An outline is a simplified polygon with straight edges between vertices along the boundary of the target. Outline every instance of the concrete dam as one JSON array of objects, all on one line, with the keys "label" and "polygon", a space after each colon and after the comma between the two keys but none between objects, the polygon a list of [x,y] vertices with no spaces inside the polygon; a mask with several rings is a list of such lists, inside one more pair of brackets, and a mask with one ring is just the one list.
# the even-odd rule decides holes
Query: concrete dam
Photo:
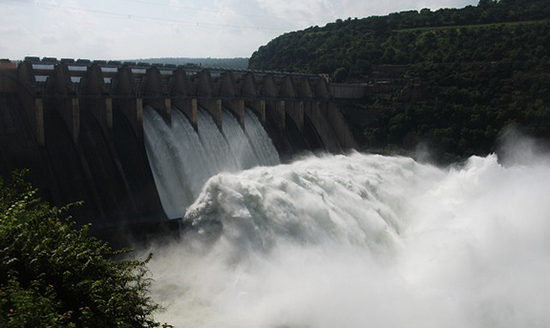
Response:
[{"label": "concrete dam", "polygon": [[78,224],[92,222],[92,230],[105,231],[127,227],[150,227],[183,216],[185,209],[196,198],[206,178],[226,170],[240,170],[262,165],[275,165],[288,160],[294,155],[308,151],[342,152],[357,146],[338,108],[338,95],[354,93],[331,85],[322,76],[289,73],[209,68],[185,65],[161,65],[130,62],[98,61],[28,57],[18,64],[7,61],[0,62],[0,171],[4,179],[15,169],[29,168],[28,180],[39,190],[40,197],[55,205],[84,201],[73,213]]}]

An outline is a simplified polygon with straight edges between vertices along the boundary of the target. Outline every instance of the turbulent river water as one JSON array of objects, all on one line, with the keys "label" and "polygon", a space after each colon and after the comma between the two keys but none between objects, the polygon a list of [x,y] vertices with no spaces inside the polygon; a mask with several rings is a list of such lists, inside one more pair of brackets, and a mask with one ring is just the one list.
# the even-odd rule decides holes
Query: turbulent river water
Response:
[{"label": "turbulent river water", "polygon": [[[232,169],[232,173],[215,171],[208,180],[202,175],[171,173],[190,183],[194,201],[182,198],[183,207],[177,207],[178,198],[172,198],[170,207],[195,227],[180,242],[152,248],[153,258],[149,265],[154,281],[152,288],[153,298],[166,308],[156,318],[177,327],[302,328],[439,327],[550,327],[549,295],[550,288],[550,162],[547,157],[533,155],[527,142],[502,156],[472,157],[465,163],[443,168],[417,162],[410,158],[360,154],[314,156],[298,159],[289,164]],[[165,189],[166,193],[178,189],[173,186]],[[237,158],[232,165],[241,165]],[[168,178],[165,183],[177,183]]]},{"label": "turbulent river water", "polygon": [[345,156],[328,156],[305,158],[291,164],[256,168],[236,173],[219,174],[208,180],[198,199],[187,211],[185,219],[193,222],[198,232],[188,236],[180,243],[154,250],[154,258],[150,265],[155,281],[153,291],[155,299],[167,308],[159,317],[176,327],[270,327],[274,328],[395,327],[549,327],[550,263],[550,167],[546,160],[503,167],[494,155],[485,158],[473,157],[464,166],[442,169],[418,163],[409,158],[387,157],[355,153]]}]

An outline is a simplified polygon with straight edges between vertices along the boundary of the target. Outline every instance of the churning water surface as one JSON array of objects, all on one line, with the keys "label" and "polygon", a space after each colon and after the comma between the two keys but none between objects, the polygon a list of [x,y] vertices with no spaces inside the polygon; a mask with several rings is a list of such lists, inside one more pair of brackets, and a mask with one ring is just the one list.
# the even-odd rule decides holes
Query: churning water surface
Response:
[{"label": "churning water surface", "polygon": [[547,158],[532,156],[528,160],[506,165],[494,155],[470,158],[464,165],[444,168],[419,163],[407,157],[388,157],[355,153],[347,155],[302,158],[290,164],[255,168],[238,172],[218,174],[208,180],[195,202],[186,210],[185,218],[197,228],[179,243],[152,249],[154,256],[149,265],[154,280],[153,297],[167,309],[156,316],[158,320],[180,327],[298,328],[433,327],[550,327],[549,295],[550,290],[550,163]]}]

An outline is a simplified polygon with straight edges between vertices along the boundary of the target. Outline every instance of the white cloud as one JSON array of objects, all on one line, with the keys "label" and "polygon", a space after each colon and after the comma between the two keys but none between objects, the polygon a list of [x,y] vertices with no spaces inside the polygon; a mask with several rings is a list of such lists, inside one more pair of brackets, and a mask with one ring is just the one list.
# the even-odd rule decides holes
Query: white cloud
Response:
[{"label": "white cloud", "polygon": [[13,26],[4,26],[0,27],[0,35],[10,35],[14,37],[25,37],[29,34],[28,33],[24,26],[20,25],[17,25]]},{"label": "white cloud", "polygon": [[476,4],[478,0],[396,0],[392,1],[366,0],[190,0],[164,0],[153,3],[137,0],[96,0],[92,2],[81,0],[39,0],[17,1],[0,0],[0,11],[4,15],[0,32],[0,47],[4,48],[3,56],[18,60],[27,55],[105,59],[114,59],[174,56],[189,56],[220,57],[249,56],[258,48],[284,32],[302,29],[315,25],[322,26],[339,18],[364,17],[411,9],[450,7],[463,7],[469,4]]},{"label": "white cloud", "polygon": [[58,42],[58,38],[54,35],[42,35],[40,38],[41,43],[46,46],[55,45],[57,45]]},{"label": "white cloud", "polygon": [[277,20],[282,21],[291,26],[295,26],[301,28],[319,24],[323,22],[333,21],[335,19],[336,15],[333,4],[331,2],[324,0],[297,0],[291,1],[269,0],[257,0],[264,12],[273,13]]},{"label": "white cloud", "polygon": [[4,4],[8,4],[27,3],[32,3],[35,1],[33,0],[0,0],[0,5]]},{"label": "white cloud", "polygon": [[180,9],[181,6],[182,8],[182,5],[180,1],[178,0],[170,0],[169,4],[170,6],[171,7],[175,9]]}]

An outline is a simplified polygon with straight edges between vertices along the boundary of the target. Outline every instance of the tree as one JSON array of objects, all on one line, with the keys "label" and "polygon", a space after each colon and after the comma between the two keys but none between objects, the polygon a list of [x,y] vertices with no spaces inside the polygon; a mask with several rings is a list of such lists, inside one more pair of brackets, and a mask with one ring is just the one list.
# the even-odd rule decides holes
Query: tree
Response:
[{"label": "tree", "polygon": [[35,191],[23,178],[25,172],[15,172],[9,184],[0,181],[0,327],[159,327],[158,323],[154,321],[152,315],[160,307],[147,296],[151,282],[145,265],[147,261],[127,260],[116,261],[112,258],[128,251],[113,251],[106,243],[88,235],[88,226],[78,229],[67,214],[67,208],[52,207],[35,196]]},{"label": "tree", "polygon": [[331,77],[331,81],[337,83],[339,83],[344,82],[348,75],[348,69],[345,67],[338,67],[333,73]]},{"label": "tree", "polygon": [[478,7],[483,8],[489,7],[495,3],[495,1],[491,0],[480,0],[478,4]]}]

